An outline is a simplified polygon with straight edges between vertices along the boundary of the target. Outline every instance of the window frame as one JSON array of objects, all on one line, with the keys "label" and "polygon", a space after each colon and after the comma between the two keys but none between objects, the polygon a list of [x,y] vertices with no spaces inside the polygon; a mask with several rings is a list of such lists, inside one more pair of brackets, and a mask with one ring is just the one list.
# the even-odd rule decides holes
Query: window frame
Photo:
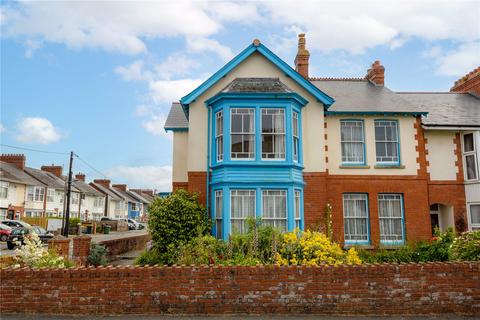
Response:
[{"label": "window frame", "polygon": [[216,189],[218,190],[214,190],[214,212],[213,217],[215,229],[215,237],[218,239],[223,239],[223,232],[224,228],[223,221],[224,223],[223,214],[224,203],[223,194],[223,190],[221,189]]},{"label": "window frame", "polygon": [[[374,122],[374,127],[375,149],[375,157],[376,165],[379,166],[400,166],[401,162],[401,158],[400,139],[400,125],[398,120],[396,119],[375,119]],[[378,161],[378,154],[377,143],[379,143],[377,139],[376,133],[377,123],[379,123],[380,122],[391,122],[396,124],[396,139],[397,161]],[[384,140],[379,142],[381,143],[391,143],[395,141]]]},{"label": "window frame", "polygon": [[[257,136],[256,129],[256,107],[252,106],[250,107],[244,106],[246,107],[239,107],[235,106],[229,108],[229,113],[230,119],[229,128],[230,142],[229,140],[230,148],[230,160],[235,161],[255,161],[257,153],[256,146]],[[253,148],[252,157],[243,158],[233,157],[232,145],[233,145],[233,135],[252,136],[253,138],[251,141]],[[253,132],[247,132],[243,131],[243,116],[242,119],[242,132],[232,132],[233,120],[234,113],[231,111],[238,110],[236,109],[250,110],[254,111],[251,113],[253,121]]]},{"label": "window frame", "polygon": [[[479,179],[479,167],[477,155],[477,151],[476,138],[474,133],[472,132],[462,133],[461,146],[462,144],[462,155],[464,166],[464,177],[466,182],[475,181]],[[473,156],[474,161],[475,177],[471,179],[468,178],[468,174],[467,157],[471,157],[469,156]],[[473,150],[469,151],[465,151],[465,136],[467,136],[468,135],[472,135],[472,142]]]},{"label": "window frame", "polygon": [[[225,128],[224,117],[224,113],[223,109],[218,111],[215,114],[215,126],[214,124],[215,132],[215,154],[216,162],[222,162],[224,159],[224,134]],[[222,132],[220,134],[218,131],[219,123],[221,123],[222,128]],[[219,147],[219,143],[221,140],[221,147]]]},{"label": "window frame", "polygon": [[[36,202],[43,202],[45,199],[45,187],[35,186],[28,186],[27,189],[27,201]],[[32,193],[29,192],[32,191]]]},{"label": "window frame", "polygon": [[[285,161],[287,158],[287,109],[283,107],[279,106],[280,107],[260,107],[259,115],[260,119],[260,159],[262,161]],[[268,133],[263,133],[263,112],[266,111],[283,111],[283,125],[284,133],[274,133],[276,132]],[[268,135],[274,137],[283,135],[284,151],[283,157],[275,158],[265,158],[263,150],[263,137]],[[272,143],[272,147],[274,147],[275,143],[273,138]],[[293,148],[292,150],[292,158],[293,156]],[[292,127],[292,134],[293,132],[293,126]],[[274,152],[271,154],[275,154],[275,150]],[[292,113],[294,112],[292,109]],[[293,125],[293,121],[292,124]]]},{"label": "window frame", "polygon": [[[369,245],[371,242],[370,218],[369,197],[369,193],[364,193],[348,192],[342,194],[343,216],[343,225],[344,239],[344,243],[347,245]],[[365,219],[366,221],[366,225],[367,239],[365,240],[347,240],[346,238],[345,225],[346,227],[345,220],[346,219],[360,219],[358,218],[346,218],[345,215],[346,210],[345,201],[345,196],[348,195],[359,195],[364,196],[365,201],[366,215]]]},{"label": "window frame", "polygon": [[[400,193],[377,193],[377,208],[378,212],[379,228],[380,244],[385,245],[401,245],[405,244],[406,240],[405,223],[405,219],[404,198],[404,194]],[[399,196],[401,214],[401,218],[393,218],[396,219],[400,219],[401,223],[402,240],[382,240],[382,234],[380,220],[383,219],[388,219],[388,218],[392,219],[392,217],[386,217],[382,218],[380,215],[380,201],[386,199],[380,199],[381,196]]]},{"label": "window frame", "polygon": [[[300,161],[300,128],[301,124],[300,119],[300,113],[292,108],[291,112],[292,116],[292,152],[293,162],[295,163],[299,163]],[[296,127],[297,131],[295,135],[295,125],[296,123]]]},{"label": "window frame", "polygon": [[[273,228],[279,228],[275,225],[275,221],[284,221],[284,225],[285,227],[283,231],[286,232],[288,231],[288,209],[289,205],[288,200],[288,190],[279,188],[261,188],[261,217],[262,221],[274,221]],[[276,215],[276,199],[277,195],[266,195],[267,196],[274,196],[274,217],[265,217],[265,207],[264,207],[266,202],[264,197],[266,193],[272,192],[282,192],[281,196],[284,196],[285,202],[285,216],[286,217],[282,218]]]},{"label": "window frame", "polygon": [[[302,191],[298,189],[294,189],[293,195],[293,199],[294,215],[293,213],[294,221],[294,227],[298,229],[299,230],[303,230],[302,223]],[[298,200],[298,208],[297,205],[297,198]]]},{"label": "window frame", "polygon": [[475,231],[479,231],[480,229],[480,222],[475,224],[472,221],[472,206],[479,206],[480,208],[480,202],[473,202],[467,204],[468,220],[469,225],[468,227],[470,231],[477,230]]},{"label": "window frame", "polygon": [[[349,166],[367,165],[365,164],[367,163],[366,156],[366,147],[365,126],[365,121],[362,119],[340,119],[340,133],[341,155],[341,161],[342,165]],[[362,132],[362,141],[343,141],[342,138],[342,125],[343,123],[347,123],[350,122],[354,122],[359,123],[361,124]],[[344,161],[343,146],[344,143],[362,143],[363,161]]]},{"label": "window frame", "polygon": [[[0,199],[8,199],[9,197],[9,193],[10,183],[6,181],[0,181]],[[2,195],[3,191],[4,189],[5,191],[5,196]]]},{"label": "window frame", "polygon": [[[46,198],[46,202],[49,203],[55,202],[55,200],[56,190],[52,188],[47,188]],[[50,201],[49,199],[50,197]]]}]

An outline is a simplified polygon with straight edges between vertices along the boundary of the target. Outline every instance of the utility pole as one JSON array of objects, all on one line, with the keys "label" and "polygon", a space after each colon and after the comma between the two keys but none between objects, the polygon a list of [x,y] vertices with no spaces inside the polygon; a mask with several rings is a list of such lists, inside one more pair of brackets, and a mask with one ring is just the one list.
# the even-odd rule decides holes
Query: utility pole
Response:
[{"label": "utility pole", "polygon": [[69,169],[67,184],[67,195],[66,200],[65,221],[63,233],[63,236],[68,237],[69,222],[70,214],[70,202],[71,194],[72,174],[73,155],[74,156],[73,150],[70,154]]}]

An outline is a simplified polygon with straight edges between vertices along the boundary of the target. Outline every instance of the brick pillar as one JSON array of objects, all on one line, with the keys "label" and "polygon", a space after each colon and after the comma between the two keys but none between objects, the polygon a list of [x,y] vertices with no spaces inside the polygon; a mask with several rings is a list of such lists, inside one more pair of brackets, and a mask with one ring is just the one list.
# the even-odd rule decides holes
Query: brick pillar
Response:
[{"label": "brick pillar", "polygon": [[69,258],[70,239],[60,235],[58,235],[51,239],[48,243],[48,248],[51,249],[55,250],[60,256],[62,256],[67,259]]},{"label": "brick pillar", "polygon": [[90,251],[91,237],[86,235],[82,235],[74,238],[73,239],[73,258],[75,262],[79,265],[86,265],[87,259],[88,256]]}]

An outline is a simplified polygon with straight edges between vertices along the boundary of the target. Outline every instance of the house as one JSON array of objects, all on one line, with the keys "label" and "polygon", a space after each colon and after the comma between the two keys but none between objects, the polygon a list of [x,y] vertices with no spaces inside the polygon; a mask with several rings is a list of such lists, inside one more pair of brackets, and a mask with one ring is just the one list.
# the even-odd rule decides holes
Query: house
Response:
[{"label": "house", "polygon": [[[462,159],[462,143],[467,145],[463,157],[468,157],[472,149],[467,130],[477,137],[480,126],[480,99],[469,93],[463,94],[470,102],[449,105],[473,121],[465,128],[454,120],[448,134],[427,126],[436,123],[435,116],[429,117],[430,113],[442,114],[413,100],[413,96],[394,92],[384,85],[385,69],[377,60],[362,78],[317,78],[309,76],[309,56],[304,35],[300,35],[294,70],[257,39],[207,80],[172,106],[164,128],[173,132],[173,190],[183,188],[200,194],[200,201],[206,205],[214,222],[213,234],[225,239],[233,232],[245,232],[247,217],[258,217],[268,224],[284,230],[304,229],[325,224],[324,215],[327,204],[331,206],[334,239],[346,245],[362,245],[368,247],[400,245],[410,241],[426,240],[432,237],[432,227],[438,224],[430,210],[436,206],[444,213],[442,227],[453,226],[460,231],[471,228],[477,217],[467,217],[463,162],[472,162],[471,158]],[[435,138],[446,134],[447,147]],[[466,133],[468,141],[460,142]],[[469,212],[477,213],[475,205]],[[448,93],[435,98],[449,97]]]},{"label": "house", "polygon": [[124,199],[115,192],[111,187],[111,181],[107,179],[96,179],[90,183],[91,186],[100,192],[105,196],[105,205],[104,216],[111,218],[127,218],[127,204]]},{"label": "house", "polygon": [[72,185],[80,191],[80,199],[79,208],[80,216],[82,220],[100,220],[105,214],[105,195],[90,185],[85,182],[86,175],[82,173],[77,173],[72,181]]},{"label": "house", "polygon": [[[22,154],[2,154],[0,157],[0,219],[19,219],[25,216],[25,211],[31,212],[37,209],[43,212],[43,206],[45,198],[45,185],[24,172],[26,157]],[[29,190],[28,194],[30,198],[28,202],[26,201],[27,195],[27,190]]]},{"label": "house", "polygon": [[126,217],[134,219],[138,219],[140,217],[141,209],[141,205],[142,205],[141,201],[134,197],[128,192],[126,184],[113,184],[112,186],[112,190],[118,194],[116,195],[118,195],[123,198],[126,204],[126,213],[127,211]]},{"label": "house", "polygon": [[142,192],[137,192],[131,189],[126,192],[133,198],[137,200],[140,205],[140,207],[139,214],[135,217],[133,217],[133,219],[140,220],[144,221],[146,219],[148,212],[148,208],[151,203],[151,200],[147,199],[147,195],[140,193]]},{"label": "house", "polygon": [[[66,185],[65,181],[61,178],[62,168],[61,166],[55,166],[42,166],[41,169],[37,169],[28,167],[25,168],[25,172],[45,185],[45,199],[41,210],[32,210],[30,211],[26,210],[26,216],[30,216],[35,217],[39,216],[54,217],[63,217],[66,211],[65,204],[65,196]],[[80,197],[80,191],[72,186],[71,194],[70,217],[78,217],[78,205]],[[33,200],[35,204],[35,198],[36,190],[27,191],[27,202]]]}]

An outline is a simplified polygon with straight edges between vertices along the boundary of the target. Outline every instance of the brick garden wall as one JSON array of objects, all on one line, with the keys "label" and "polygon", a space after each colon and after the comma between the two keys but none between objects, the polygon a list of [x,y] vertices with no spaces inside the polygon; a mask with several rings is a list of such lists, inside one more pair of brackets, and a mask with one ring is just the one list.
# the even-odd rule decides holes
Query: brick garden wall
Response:
[{"label": "brick garden wall", "polygon": [[354,266],[322,267],[293,266],[287,267],[271,266],[249,267],[136,267],[120,266],[114,267],[34,270],[26,268],[1,270],[1,302],[0,310],[1,314],[18,313],[68,314],[163,314],[224,314],[239,313],[262,314],[300,314],[377,315],[409,315],[454,313],[473,315],[480,315],[480,263],[469,263],[387,264]]},{"label": "brick garden wall", "polygon": [[107,248],[108,252],[108,256],[111,257],[124,253],[131,251],[144,249],[146,248],[146,244],[151,238],[149,233],[140,235],[131,236],[115,239],[101,241],[97,244],[103,245]]}]

